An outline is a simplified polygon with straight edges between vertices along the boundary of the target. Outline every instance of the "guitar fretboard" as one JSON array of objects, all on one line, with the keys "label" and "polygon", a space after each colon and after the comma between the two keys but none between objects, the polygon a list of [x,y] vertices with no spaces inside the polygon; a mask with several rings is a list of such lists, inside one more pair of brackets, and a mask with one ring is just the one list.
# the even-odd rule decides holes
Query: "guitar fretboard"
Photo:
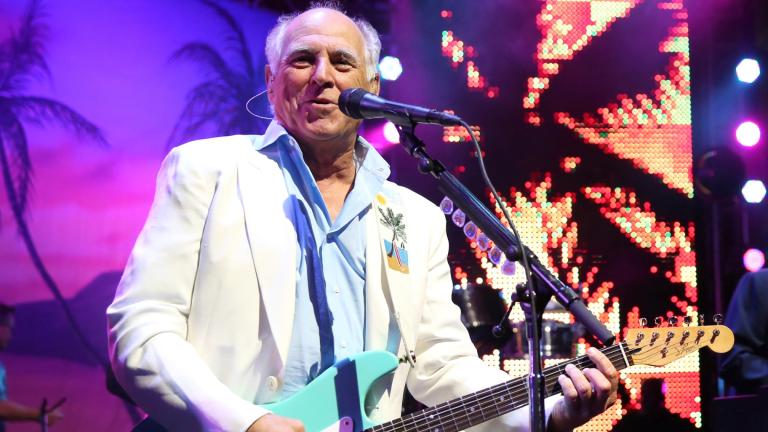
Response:
[{"label": "guitar fretboard", "polygon": [[[430,407],[368,429],[364,432],[403,432],[408,431],[457,432],[500,416],[528,405],[528,383],[527,376],[522,376],[477,392]],[[585,355],[547,368],[542,371],[545,379],[545,397],[562,393],[557,380],[569,363],[581,369],[595,366],[589,357]],[[632,359],[625,341],[618,344],[601,349],[618,371],[632,365]]]}]

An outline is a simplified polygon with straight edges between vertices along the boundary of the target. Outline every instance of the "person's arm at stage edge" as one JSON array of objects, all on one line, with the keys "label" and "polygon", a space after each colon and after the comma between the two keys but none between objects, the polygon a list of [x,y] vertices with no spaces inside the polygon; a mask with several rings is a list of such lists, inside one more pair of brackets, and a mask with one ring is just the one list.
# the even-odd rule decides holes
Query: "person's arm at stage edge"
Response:
[{"label": "person's arm at stage edge", "polygon": [[756,392],[761,385],[768,385],[768,317],[768,271],[763,271],[745,274],[739,282],[731,300],[725,319],[725,324],[734,332],[735,340],[733,349],[724,355],[721,367],[721,374],[728,383],[735,386],[741,393]]},{"label": "person's arm at stage edge", "polygon": [[[0,403],[0,420],[9,421],[21,421],[38,422],[40,421],[41,413],[40,409],[31,407],[8,400],[2,400]],[[47,425],[52,426],[64,417],[60,410],[56,409],[47,413]]]},{"label": "person's arm at stage edge", "polygon": [[155,198],[146,223],[136,243],[122,278],[114,301],[107,310],[109,329],[110,355],[116,378],[136,402],[154,419],[175,430],[213,430],[244,431],[269,411],[237,396],[215,376],[185,337],[202,235],[208,210],[217,184],[228,167],[222,168],[221,148],[214,145],[205,146],[192,143],[174,149],[166,158],[159,172]]}]

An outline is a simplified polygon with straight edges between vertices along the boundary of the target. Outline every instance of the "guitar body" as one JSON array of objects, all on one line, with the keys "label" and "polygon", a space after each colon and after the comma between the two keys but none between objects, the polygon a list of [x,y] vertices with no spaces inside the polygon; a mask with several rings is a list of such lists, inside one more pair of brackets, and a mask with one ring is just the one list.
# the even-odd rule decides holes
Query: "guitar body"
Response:
[{"label": "guitar body", "polygon": [[298,393],[280,402],[263,406],[278,415],[302,420],[307,431],[322,431],[345,419],[352,420],[352,429],[346,429],[350,426],[342,421],[341,430],[358,432],[376,425],[366,415],[364,405],[367,393],[375,381],[394,370],[398,364],[398,359],[391,353],[384,351],[371,351],[361,353],[340,361],[324,372]]},{"label": "guitar body", "polygon": [[[359,432],[376,425],[367,416],[364,405],[367,393],[375,381],[393,371],[398,366],[398,360],[391,352],[381,351],[370,351],[354,355],[338,362],[319,376],[299,392],[282,401],[263,406],[278,415],[303,421],[306,431],[324,431]],[[132,432],[159,432],[167,430],[149,417],[134,428]]]}]

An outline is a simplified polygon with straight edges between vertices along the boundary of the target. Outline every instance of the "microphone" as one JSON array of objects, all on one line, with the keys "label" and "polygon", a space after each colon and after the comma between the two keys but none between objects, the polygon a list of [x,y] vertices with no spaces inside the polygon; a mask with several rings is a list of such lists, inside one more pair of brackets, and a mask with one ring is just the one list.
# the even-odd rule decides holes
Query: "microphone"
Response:
[{"label": "microphone", "polygon": [[357,119],[385,118],[394,123],[403,126],[408,126],[414,123],[423,123],[438,124],[446,126],[461,125],[462,119],[450,113],[389,101],[364,90],[359,87],[342,90],[338,103],[339,108],[345,115]]}]

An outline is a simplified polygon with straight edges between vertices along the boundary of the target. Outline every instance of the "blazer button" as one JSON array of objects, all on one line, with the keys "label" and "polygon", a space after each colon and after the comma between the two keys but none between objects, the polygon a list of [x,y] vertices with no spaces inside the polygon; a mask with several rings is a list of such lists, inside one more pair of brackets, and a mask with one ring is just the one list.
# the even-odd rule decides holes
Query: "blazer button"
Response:
[{"label": "blazer button", "polygon": [[269,376],[267,379],[267,384],[270,391],[275,392],[279,389],[280,385],[280,383],[277,377],[273,376]]}]

